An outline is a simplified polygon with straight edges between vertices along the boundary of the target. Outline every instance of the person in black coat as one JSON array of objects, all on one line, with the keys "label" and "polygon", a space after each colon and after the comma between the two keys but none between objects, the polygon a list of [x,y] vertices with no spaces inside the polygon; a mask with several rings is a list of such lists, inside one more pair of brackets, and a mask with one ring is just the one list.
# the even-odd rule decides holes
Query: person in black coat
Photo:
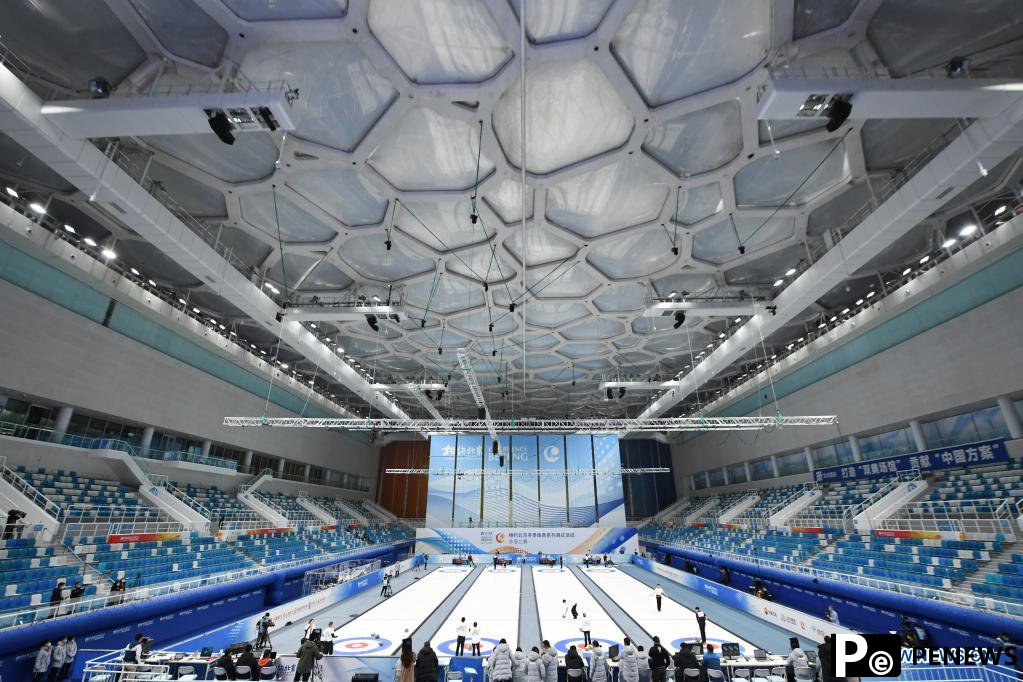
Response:
[{"label": "person in black coat", "polygon": [[249,680],[259,680],[259,676],[260,666],[258,661],[253,653],[253,648],[251,644],[246,644],[243,652],[238,658],[235,667],[248,666],[250,670]]},{"label": "person in black coat", "polygon": [[415,682],[437,682],[439,666],[437,655],[431,647],[429,641],[426,641],[419,652],[415,664],[415,669],[414,676]]},{"label": "person in black coat", "polygon": [[695,669],[699,670],[700,666],[699,662],[689,646],[683,644],[679,650],[673,656],[673,661],[675,668],[675,682],[684,682],[684,670],[689,669]]},{"label": "person in black coat", "polygon": [[583,661],[576,648],[573,644],[565,655],[565,663],[566,669],[579,669],[583,670],[585,669]]},{"label": "person in black coat", "polygon": [[651,670],[652,682],[665,682],[667,669],[670,662],[670,656],[667,650],[660,644],[659,636],[654,636],[652,645],[648,653],[648,663]]},{"label": "person in black coat", "polygon": [[833,650],[831,635],[826,635],[823,642],[817,648],[819,664],[818,668],[820,672],[822,682],[835,682],[836,678],[831,675]]},{"label": "person in black coat", "polygon": [[237,680],[237,673],[233,659],[229,651],[225,649],[220,657],[214,662],[214,666],[218,666],[224,669],[229,680]]}]

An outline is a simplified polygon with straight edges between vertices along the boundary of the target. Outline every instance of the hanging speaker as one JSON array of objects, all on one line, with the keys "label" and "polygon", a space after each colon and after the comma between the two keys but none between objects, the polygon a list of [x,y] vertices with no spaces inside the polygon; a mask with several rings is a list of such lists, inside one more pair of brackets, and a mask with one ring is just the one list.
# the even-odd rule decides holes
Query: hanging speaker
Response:
[{"label": "hanging speaker", "polygon": [[209,117],[208,122],[211,129],[222,142],[229,145],[233,145],[235,139],[232,133],[233,127],[226,114],[223,110],[218,110]]}]

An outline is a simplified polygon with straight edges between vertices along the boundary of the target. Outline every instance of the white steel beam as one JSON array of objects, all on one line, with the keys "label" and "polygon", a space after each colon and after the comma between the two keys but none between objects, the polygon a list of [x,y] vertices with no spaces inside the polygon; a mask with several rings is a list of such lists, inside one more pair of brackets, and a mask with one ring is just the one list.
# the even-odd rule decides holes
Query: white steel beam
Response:
[{"label": "white steel beam", "polygon": [[682,310],[700,317],[720,317],[751,316],[759,312],[766,311],[770,303],[749,301],[738,301],[732,302],[724,301],[684,300],[669,300],[654,303],[643,312],[644,316],[653,315],[657,316]]},{"label": "white steel beam", "polygon": [[341,321],[354,321],[363,320],[368,315],[375,315],[379,317],[384,317],[392,315],[398,315],[401,311],[398,306],[390,305],[377,305],[344,307],[326,306],[288,306],[282,310],[281,317],[286,320],[305,321],[322,321],[326,322]]},{"label": "white steel beam", "polygon": [[[318,366],[323,375],[344,385],[383,414],[400,419],[408,417],[398,406],[372,388],[369,382],[297,321],[278,321],[279,305],[208,242],[204,226],[179,210],[173,212],[92,143],[68,137],[42,114],[42,101],[5,65],[0,65],[0,129],[162,252],[208,285],[213,292],[223,297],[257,323]],[[339,414],[349,414],[339,407]]]},{"label": "white steel beam", "polygon": [[738,329],[683,378],[676,389],[659,397],[640,414],[642,420],[657,417],[727,369],[757,344],[788,323],[817,300],[822,293],[829,291],[858,270],[959,192],[978,179],[981,168],[993,168],[1023,145],[1023,100],[1018,95],[1013,104],[995,117],[974,121],[957,137],[938,151],[929,147],[906,166],[907,179],[900,185],[891,185],[890,193],[882,194],[873,210],[855,214],[848,231],[842,225],[831,231],[838,236],[836,245],[785,288],[773,301],[777,314],[759,313]]},{"label": "white steel beam", "polygon": [[630,475],[654,473],[671,473],[671,469],[667,467],[650,467],[646,468],[596,469],[573,469],[552,471],[551,469],[513,469],[509,471],[498,469],[454,469],[400,468],[386,469],[384,473],[399,475],[444,475],[498,477],[517,476],[565,478],[571,476],[607,476]]}]

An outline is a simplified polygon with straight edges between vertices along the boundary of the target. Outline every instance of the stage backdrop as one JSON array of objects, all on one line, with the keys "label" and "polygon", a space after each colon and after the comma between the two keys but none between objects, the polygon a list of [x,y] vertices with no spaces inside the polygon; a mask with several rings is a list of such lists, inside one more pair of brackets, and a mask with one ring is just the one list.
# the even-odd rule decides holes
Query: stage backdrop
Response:
[{"label": "stage backdrop", "polygon": [[[498,454],[493,451],[493,440],[489,435],[460,434],[431,436],[426,517],[426,526],[438,528],[478,526],[498,527],[508,525],[527,527],[601,526],[619,528],[626,524],[619,444],[617,435],[554,434],[498,436]],[[455,475],[456,470],[483,470],[485,475]],[[594,469],[609,472],[605,475],[569,473],[574,471]],[[492,471],[511,475],[491,475]]]},{"label": "stage backdrop", "polygon": [[615,553],[623,549],[628,556],[638,549],[638,536],[635,528],[627,527],[612,528],[591,526],[586,528],[561,527],[511,528],[417,528],[416,552],[439,554],[476,554],[524,552],[530,554],[583,554],[587,552],[597,554]]}]

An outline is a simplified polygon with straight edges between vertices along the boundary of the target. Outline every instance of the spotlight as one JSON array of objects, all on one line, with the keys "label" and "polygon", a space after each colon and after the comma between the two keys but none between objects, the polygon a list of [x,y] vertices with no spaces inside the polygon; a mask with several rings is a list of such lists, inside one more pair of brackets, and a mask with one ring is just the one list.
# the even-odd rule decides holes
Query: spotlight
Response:
[{"label": "spotlight", "polygon": [[834,99],[830,106],[828,114],[828,122],[825,129],[829,132],[834,132],[847,120],[851,113],[852,107],[848,101],[838,99]]},{"label": "spotlight", "polygon": [[777,306],[774,305],[770,305],[766,307],[769,313],[773,316],[775,316],[777,311]]},{"label": "spotlight", "polygon": [[674,256],[678,256],[679,254],[679,249],[676,245],[671,248],[671,251]]},{"label": "spotlight", "polygon": [[425,328],[426,324],[426,320],[424,317],[421,321],[421,328]]},{"label": "spotlight", "polygon": [[385,242],[386,250],[389,251],[392,249],[392,242],[390,239],[386,239]]},{"label": "spotlight", "polygon": [[494,330],[494,325],[492,322],[488,324],[489,330],[491,332],[495,331]]},{"label": "spotlight", "polygon": [[618,395],[619,399],[623,398],[626,393],[626,389],[623,385],[622,387],[619,387]]},{"label": "spotlight", "polygon": [[496,440],[492,442],[492,454],[497,455],[499,451],[499,447],[498,442]]},{"label": "spotlight", "polygon": [[744,245],[740,244],[738,247],[738,253],[743,256],[746,252],[746,248]]},{"label": "spotlight", "polygon": [[514,312],[516,307],[514,302],[511,302],[509,305],[509,312]]},{"label": "spotlight", "polygon": [[375,315],[371,314],[366,316],[367,323],[371,329],[375,332],[379,332],[378,319]]},{"label": "spotlight", "polygon": [[428,399],[433,400],[433,396],[432,391],[431,389],[426,389],[425,391],[424,389],[424,394]]},{"label": "spotlight", "polygon": [[954,56],[944,67],[949,78],[954,78],[962,76],[968,73],[970,65],[970,61],[968,58],[960,56]]},{"label": "spotlight", "polygon": [[226,114],[223,110],[217,110],[209,116],[208,122],[213,133],[224,143],[229,145],[233,145],[235,139],[232,133],[233,127]]},{"label": "spotlight", "polygon": [[612,400],[613,398],[613,389],[609,387],[607,389],[606,387],[605,395],[607,400]]},{"label": "spotlight", "polygon": [[470,215],[470,220],[472,224],[476,224],[478,220],[478,215],[474,212],[473,211]]},{"label": "spotlight", "polygon": [[503,468],[505,465],[505,458],[502,453],[499,457],[499,467]]},{"label": "spotlight", "polygon": [[438,355],[443,355],[443,349],[442,347],[438,347]]},{"label": "spotlight", "polygon": [[684,322],[686,318],[684,311],[677,311],[674,316],[674,321],[673,328],[676,329],[680,328]]},{"label": "spotlight", "polygon": [[444,390],[439,390],[437,394],[437,400],[438,402],[442,400],[444,394]]},{"label": "spotlight", "polygon": [[[495,357],[497,356],[497,352],[496,348],[492,350],[492,356]],[[500,381],[500,378],[497,379]]]},{"label": "spotlight", "polygon": [[391,320],[397,323],[400,323],[400,316],[397,314],[391,314],[389,317]]},{"label": "spotlight", "polygon": [[486,418],[485,409],[486,408],[480,407],[478,409],[478,419],[483,420]]},{"label": "spotlight", "polygon": [[482,282],[485,293],[486,292],[490,289],[489,288],[488,283],[485,281]]},{"label": "spotlight", "polygon": [[104,99],[109,97],[112,89],[108,80],[103,77],[96,77],[89,81],[89,90],[93,99]]}]

